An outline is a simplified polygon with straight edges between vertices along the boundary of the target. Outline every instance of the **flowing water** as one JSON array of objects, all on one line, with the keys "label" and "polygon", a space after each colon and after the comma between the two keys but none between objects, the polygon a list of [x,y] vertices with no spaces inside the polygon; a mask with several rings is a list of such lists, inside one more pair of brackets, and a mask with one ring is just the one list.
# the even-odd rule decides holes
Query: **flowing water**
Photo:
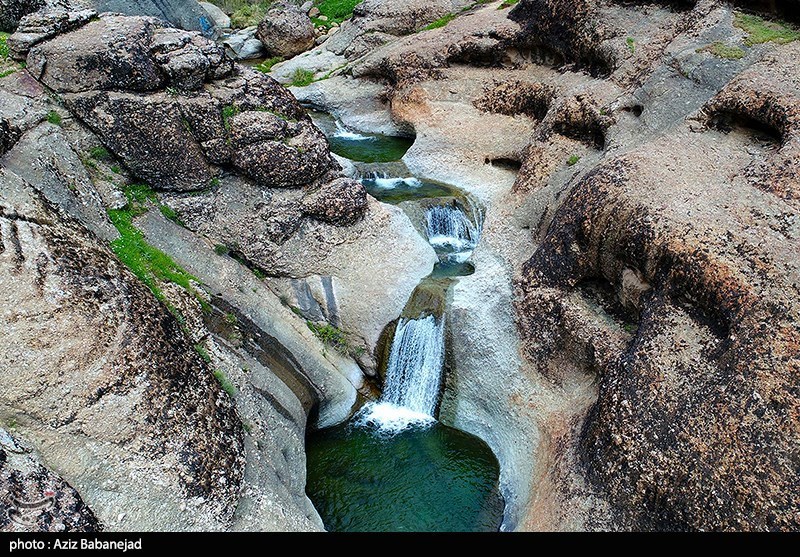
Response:
[{"label": "flowing water", "polygon": [[[382,395],[378,401],[366,403],[350,420],[338,426],[311,433],[307,439],[307,492],[327,527],[331,531],[497,531],[502,520],[504,502],[498,488],[499,464],[487,444],[471,434],[441,424],[436,418],[442,386],[446,350],[443,306],[449,279],[437,282],[437,277],[459,277],[475,270],[468,260],[479,241],[483,215],[481,209],[455,187],[421,180],[404,172],[404,164],[362,165],[361,179],[368,191],[380,200],[401,204],[420,227],[440,259],[431,276],[420,284],[395,328],[388,354]],[[353,132],[329,117],[321,127],[328,135],[333,151],[335,141],[347,142],[347,148],[334,151],[355,161],[375,162],[378,150],[385,155],[395,148],[379,145],[387,139]],[[413,304],[414,298],[427,300],[422,308]],[[406,151],[393,151],[397,161]]]}]

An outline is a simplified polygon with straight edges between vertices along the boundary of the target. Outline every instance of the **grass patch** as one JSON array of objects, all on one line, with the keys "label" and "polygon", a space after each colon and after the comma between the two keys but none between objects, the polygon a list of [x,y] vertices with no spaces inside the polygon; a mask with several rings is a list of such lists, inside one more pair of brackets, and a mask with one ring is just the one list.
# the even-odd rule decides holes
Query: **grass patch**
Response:
[{"label": "grass patch", "polygon": [[769,42],[774,42],[780,44],[786,44],[800,39],[800,30],[789,24],[775,20],[775,21],[766,20],[758,16],[754,15],[737,12],[734,19],[734,26],[738,27],[748,34],[744,41],[747,46]]},{"label": "grass patch", "polygon": [[233,326],[237,325],[238,321],[236,315],[232,313],[226,313],[224,316],[224,320],[226,324]]},{"label": "grass patch", "polygon": [[0,78],[3,78],[8,76],[16,72],[17,70],[12,68],[4,71],[0,71]]},{"label": "grass patch", "polygon": [[159,209],[163,216],[169,220],[180,226],[185,227],[185,225],[179,218],[175,210],[168,206],[167,205],[159,204]]},{"label": "grass patch", "polygon": [[452,20],[456,18],[457,14],[453,13],[445,15],[424,27],[423,30],[430,30],[444,27],[449,24]]},{"label": "grass patch", "polygon": [[216,368],[213,372],[214,377],[216,378],[220,385],[222,389],[232,397],[234,397],[236,393],[236,390],[234,386],[222,371]]},{"label": "grass patch", "polygon": [[515,5],[520,1],[518,0],[504,0],[500,6],[498,8],[499,10],[509,8]]},{"label": "grass patch", "polygon": [[121,173],[121,169],[119,166],[115,165],[114,165],[110,167],[111,172],[112,172],[115,174],[119,174]]},{"label": "grass patch", "polygon": [[200,343],[194,345],[195,350],[202,359],[207,363],[211,363],[211,357],[209,353],[205,347]]},{"label": "grass patch", "polygon": [[267,276],[266,273],[259,268],[257,267],[252,267],[251,269],[256,278],[260,280],[264,280]]},{"label": "grass patch", "polygon": [[361,0],[318,0],[315,4],[320,11],[321,15],[327,16],[328,20],[319,22],[320,25],[329,26],[333,23],[340,23],[352,17],[354,8],[363,1]]},{"label": "grass patch", "polygon": [[314,72],[301,68],[297,68],[292,77],[291,86],[298,87],[304,87],[309,85],[314,82]]},{"label": "grass patch", "polygon": [[10,59],[10,51],[7,44],[7,40],[11,34],[3,32],[0,32],[0,58],[5,59]]},{"label": "grass patch", "polygon": [[263,61],[259,64],[254,66],[255,70],[265,73],[269,73],[274,65],[284,60],[284,57],[276,56]]},{"label": "grass patch", "polygon": [[108,214],[111,221],[118,230],[120,237],[111,242],[111,249],[117,256],[153,293],[158,300],[164,303],[175,314],[174,309],[167,301],[159,286],[159,281],[168,281],[176,284],[196,296],[204,311],[208,309],[208,304],[197,292],[192,285],[192,281],[200,282],[183,269],[168,255],[147,243],[141,231],[133,225],[133,218],[147,211],[143,204],[147,201],[158,202],[155,194],[147,185],[132,185],[123,190],[128,203],[124,209],[109,209]]},{"label": "grass patch", "polygon": [[347,333],[336,327],[328,323],[315,323],[311,321],[305,321],[308,327],[325,345],[333,348],[338,352],[343,355],[354,357],[361,356],[365,351],[363,347],[354,348],[349,344]]},{"label": "grass patch", "polygon": [[225,256],[223,255],[228,255],[230,252],[230,248],[227,246],[223,244],[216,244],[214,247],[214,252],[218,255]]},{"label": "grass patch", "polygon": [[626,40],[626,44],[631,54],[635,54],[636,47],[635,43],[635,39],[631,37],[627,37]]},{"label": "grass patch", "polygon": [[50,124],[61,126],[62,122],[62,116],[57,112],[53,110],[48,112],[46,119]]},{"label": "grass patch", "polygon": [[580,157],[576,155],[571,155],[573,156],[570,156],[566,163],[568,167],[569,166],[573,166],[579,162],[581,157]]},{"label": "grass patch", "polygon": [[89,156],[97,160],[105,161],[110,159],[111,155],[105,147],[101,146],[96,146],[89,149]]},{"label": "grass patch", "polygon": [[257,25],[263,20],[270,6],[271,2],[262,2],[255,4],[245,4],[230,13],[231,27],[241,29]]},{"label": "grass patch", "polygon": [[[240,112],[239,108],[233,105],[228,105],[222,108],[222,116],[224,125],[226,130],[230,130],[231,125],[230,120],[236,115]],[[212,180],[212,186],[213,184],[213,178]]]},{"label": "grass patch", "polygon": [[727,45],[724,43],[719,41],[696,50],[699,52],[708,52],[717,57],[720,58],[732,60],[737,60],[743,58],[745,54],[744,50],[736,46]]}]

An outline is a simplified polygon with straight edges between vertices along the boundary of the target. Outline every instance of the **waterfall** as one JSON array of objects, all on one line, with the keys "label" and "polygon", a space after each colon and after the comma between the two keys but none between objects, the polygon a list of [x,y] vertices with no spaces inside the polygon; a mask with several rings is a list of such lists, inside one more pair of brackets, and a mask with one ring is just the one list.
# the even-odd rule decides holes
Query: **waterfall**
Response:
[{"label": "waterfall", "polygon": [[415,319],[400,319],[392,343],[388,364],[383,395],[377,403],[369,403],[359,412],[356,421],[362,425],[369,424],[376,426],[381,432],[389,434],[396,433],[412,425],[422,425],[433,422],[439,394],[444,356],[444,318],[437,319],[432,315]]},{"label": "waterfall", "polygon": [[377,138],[361,134],[349,130],[338,120],[336,120],[336,131],[332,135],[336,138],[352,141],[373,141]]},{"label": "waterfall", "polygon": [[369,182],[378,188],[387,190],[396,188],[402,186],[413,188],[417,188],[422,186],[422,182],[414,177],[393,177],[381,172],[369,172],[364,174],[361,178],[362,183]]},{"label": "waterfall", "polygon": [[467,260],[476,246],[480,238],[482,223],[481,213],[476,206],[471,208],[475,219],[475,224],[459,205],[453,204],[430,206],[426,212],[426,231],[429,242],[437,251],[445,252],[449,260],[457,262],[463,262]]}]

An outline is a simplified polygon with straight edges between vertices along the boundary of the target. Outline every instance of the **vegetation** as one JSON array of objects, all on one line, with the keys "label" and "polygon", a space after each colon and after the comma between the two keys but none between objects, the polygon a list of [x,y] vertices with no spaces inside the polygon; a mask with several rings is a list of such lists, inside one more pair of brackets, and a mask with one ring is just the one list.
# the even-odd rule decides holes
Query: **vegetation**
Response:
[{"label": "vegetation", "polygon": [[311,321],[306,321],[308,327],[326,346],[330,346],[341,354],[356,357],[362,355],[364,351],[364,347],[352,347],[348,340],[347,333],[328,323],[315,323]]},{"label": "vegetation", "polygon": [[16,72],[17,70],[13,68],[10,69],[2,71],[0,71],[0,78],[3,78]]},{"label": "vegetation", "polygon": [[354,8],[363,1],[361,0],[317,0],[315,3],[316,7],[320,10],[320,14],[328,17],[327,21],[320,20],[317,18],[312,18],[316,26],[324,26],[329,27],[334,23],[340,23],[352,17]]},{"label": "vegetation", "polygon": [[[222,115],[225,128],[229,130],[231,126],[230,121],[235,115],[239,113],[238,107],[231,105],[226,105],[222,110]],[[213,184],[213,178],[212,180],[212,186]]]},{"label": "vegetation", "polygon": [[737,12],[734,19],[734,25],[748,34],[744,41],[747,46],[769,42],[774,42],[780,44],[786,44],[800,39],[800,30],[787,23],[766,20],[758,16],[754,15]]},{"label": "vegetation", "polygon": [[304,87],[309,85],[314,82],[314,72],[307,70],[303,68],[297,68],[292,77],[291,86],[298,87]]},{"label": "vegetation", "polygon": [[111,171],[116,174],[120,174],[121,173],[121,169],[118,165],[114,165],[110,167],[110,169]]},{"label": "vegetation", "polygon": [[216,244],[214,248],[215,253],[218,255],[228,255],[230,252],[230,248],[227,246],[223,244]]},{"label": "vegetation", "polygon": [[239,8],[230,12],[231,27],[241,29],[257,25],[263,20],[272,2],[264,1],[263,2],[252,4],[248,3],[242,4]]},{"label": "vegetation", "polygon": [[430,30],[444,27],[456,18],[457,14],[451,13],[445,15],[431,23],[423,28],[423,30]]},{"label": "vegetation", "polygon": [[49,123],[60,126],[62,123],[62,117],[59,113],[54,110],[48,112],[46,119]]},{"label": "vegetation", "polygon": [[216,378],[220,385],[222,389],[232,397],[234,397],[236,393],[236,390],[234,386],[222,371],[216,368],[213,372],[214,377]]},{"label": "vegetation", "polygon": [[89,156],[96,160],[106,160],[110,159],[111,155],[110,154],[105,147],[101,146],[96,146],[89,149]]},{"label": "vegetation", "polygon": [[571,156],[570,156],[566,163],[569,166],[573,166],[579,162],[581,157],[577,156],[578,155],[573,155]]},{"label": "vegetation", "polygon": [[284,60],[284,57],[277,56],[265,60],[253,68],[264,73],[269,73],[274,65]]},{"label": "vegetation", "polygon": [[500,6],[499,5],[498,9],[505,9],[515,5],[520,1],[518,0],[504,0]]},{"label": "vegetation", "polygon": [[146,202],[158,203],[155,194],[148,186],[139,184],[126,187],[124,193],[128,202],[124,208],[107,210],[109,217],[121,236],[111,242],[111,248],[120,260],[124,264],[152,291],[156,298],[164,303],[176,315],[175,310],[167,301],[159,286],[159,281],[167,281],[175,283],[196,296],[205,311],[208,307],[207,302],[199,296],[191,281],[200,282],[182,268],[168,255],[147,243],[141,231],[133,225],[133,218],[147,211]]},{"label": "vegetation", "polygon": [[697,50],[697,52],[709,52],[715,56],[720,58],[733,60],[742,59],[745,55],[745,51],[736,46],[727,45],[720,41],[719,41]]},{"label": "vegetation", "polygon": [[7,40],[10,35],[4,32],[0,32],[0,58],[4,59],[8,59],[10,57],[10,53],[9,49],[7,45]]},{"label": "vegetation", "polygon": [[203,344],[197,343],[194,347],[199,356],[207,363],[211,363],[211,357],[209,353]]},{"label": "vegetation", "polygon": [[635,39],[631,37],[627,37],[626,39],[626,43],[628,48],[632,54],[635,54],[636,47],[635,44]]},{"label": "vegetation", "polygon": [[236,315],[232,313],[226,313],[224,316],[224,320],[226,324],[233,326],[237,325],[238,321]]}]

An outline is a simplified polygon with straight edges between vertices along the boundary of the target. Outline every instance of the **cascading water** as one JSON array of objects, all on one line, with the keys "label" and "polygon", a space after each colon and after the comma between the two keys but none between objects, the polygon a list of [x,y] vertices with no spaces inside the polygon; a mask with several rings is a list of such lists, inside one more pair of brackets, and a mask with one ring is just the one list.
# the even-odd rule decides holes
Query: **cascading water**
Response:
[{"label": "cascading water", "polygon": [[477,208],[473,208],[475,223],[456,203],[444,205],[435,205],[428,208],[425,215],[426,223],[426,232],[429,242],[440,254],[445,260],[456,263],[462,263],[468,259],[477,245],[480,238],[482,224],[481,213]]},{"label": "cascading water", "polygon": [[367,191],[381,201],[399,205],[416,219],[429,207],[421,224],[440,259],[429,278],[418,286],[404,311],[416,318],[403,317],[398,321],[387,356],[383,395],[378,401],[365,404],[350,420],[337,426],[309,433],[307,440],[307,492],[329,531],[497,531],[503,516],[503,499],[499,492],[499,465],[489,446],[479,438],[441,423],[435,417],[443,382],[446,294],[451,281],[470,273],[472,265],[466,261],[479,241],[482,225],[482,211],[455,186],[413,177],[401,160],[412,143],[411,139],[354,132],[329,116],[319,113],[312,115],[328,137],[332,152],[351,161]]},{"label": "cascading water", "polygon": [[440,387],[444,354],[444,318],[437,319],[432,315],[416,319],[401,319],[397,326],[390,353],[383,394],[378,402],[366,404],[356,417],[358,423],[375,425],[382,433],[394,434],[412,425],[421,425],[434,422]]}]

